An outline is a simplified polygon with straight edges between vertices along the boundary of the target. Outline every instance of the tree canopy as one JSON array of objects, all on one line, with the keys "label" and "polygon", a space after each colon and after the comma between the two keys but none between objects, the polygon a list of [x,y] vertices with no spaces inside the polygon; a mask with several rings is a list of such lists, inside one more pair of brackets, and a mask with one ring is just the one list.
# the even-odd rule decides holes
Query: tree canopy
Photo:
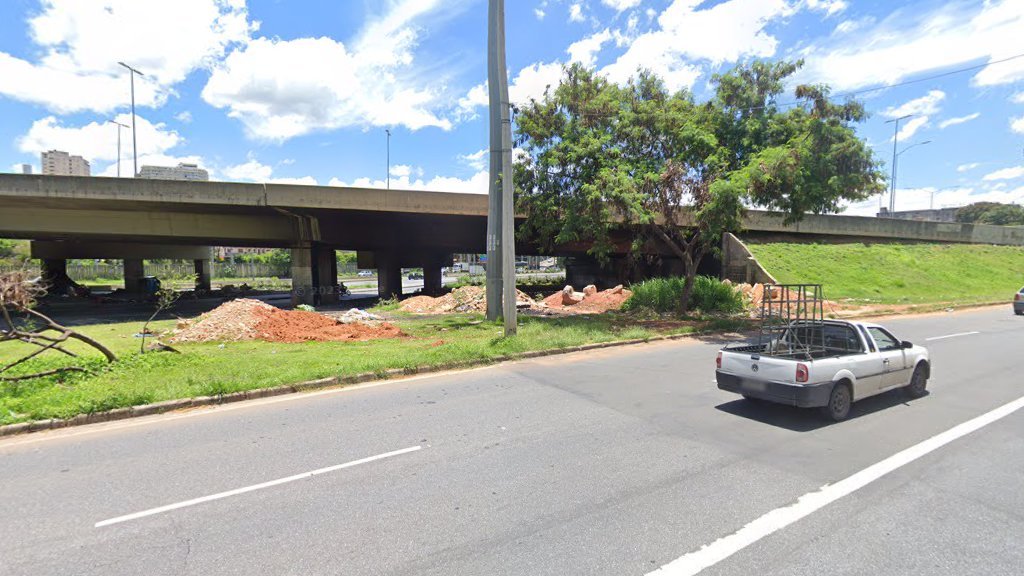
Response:
[{"label": "tree canopy", "polygon": [[567,67],[560,85],[522,108],[516,116],[517,140],[523,152],[517,159],[515,179],[519,204],[529,215],[521,233],[548,250],[566,243],[590,242],[589,253],[604,262],[615,251],[614,232],[628,231],[634,257],[646,245],[657,245],[684,262],[687,284],[680,307],[685,312],[697,268],[705,255],[717,249],[723,232],[740,230],[745,206],[755,206],[781,212],[787,222],[796,222],[806,213],[837,212],[844,201],[859,201],[884,190],[883,177],[869,148],[856,136],[852,125],[866,116],[858,102],[831,103],[826,86],[797,86],[798,106],[782,107],[776,99],[785,92],[785,82],[802,64],[754,62],[713,78],[714,98],[699,103],[688,90],[672,92],[658,76],[644,70],[622,87],[578,64]]},{"label": "tree canopy", "polygon": [[979,202],[961,208],[957,211],[956,218],[958,222],[1000,225],[1024,225],[1024,207],[1013,204],[1005,204],[993,202]]}]

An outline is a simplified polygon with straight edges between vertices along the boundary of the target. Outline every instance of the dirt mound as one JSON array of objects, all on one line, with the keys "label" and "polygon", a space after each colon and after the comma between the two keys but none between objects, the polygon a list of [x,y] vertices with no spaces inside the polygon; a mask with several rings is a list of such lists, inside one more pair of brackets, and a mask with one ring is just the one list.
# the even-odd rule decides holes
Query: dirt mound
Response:
[{"label": "dirt mound", "polygon": [[578,303],[567,304],[564,295],[571,287],[547,297],[543,302],[549,310],[561,313],[601,313],[620,309],[625,302],[632,296],[632,292],[619,286],[614,288],[598,292],[586,290],[582,293],[572,293],[584,295]]},{"label": "dirt mound", "polygon": [[226,303],[179,328],[172,338],[172,342],[195,342],[261,340],[277,342],[332,341],[359,341],[386,338],[397,338],[405,335],[398,327],[384,322],[362,323],[358,322],[346,323],[317,313],[298,310],[290,311],[282,310],[257,300],[247,299],[237,299]]},{"label": "dirt mound", "polygon": [[[407,312],[421,314],[440,314],[456,312],[486,312],[486,293],[485,288],[477,286],[466,286],[455,289],[448,294],[435,298],[428,296],[417,296],[406,299],[401,303],[400,310]],[[538,308],[537,303],[525,293],[517,290],[517,307],[521,309],[526,308]]]}]

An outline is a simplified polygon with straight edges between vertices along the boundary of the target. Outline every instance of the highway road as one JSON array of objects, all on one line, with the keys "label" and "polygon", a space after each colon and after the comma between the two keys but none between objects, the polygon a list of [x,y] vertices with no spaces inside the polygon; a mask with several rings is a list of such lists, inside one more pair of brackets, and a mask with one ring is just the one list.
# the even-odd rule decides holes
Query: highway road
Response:
[{"label": "highway road", "polygon": [[1013,575],[1024,573],[1024,408],[1024,383],[1020,366],[1024,321],[1006,308],[893,319],[886,322],[900,337],[930,346],[935,366],[929,396],[909,402],[896,392],[858,403],[850,421],[829,425],[811,411],[751,404],[716,388],[712,381],[717,342],[712,339],[651,344],[509,363],[486,368],[12,438],[0,442],[0,575],[270,574],[305,575],[536,575],[827,574]]}]

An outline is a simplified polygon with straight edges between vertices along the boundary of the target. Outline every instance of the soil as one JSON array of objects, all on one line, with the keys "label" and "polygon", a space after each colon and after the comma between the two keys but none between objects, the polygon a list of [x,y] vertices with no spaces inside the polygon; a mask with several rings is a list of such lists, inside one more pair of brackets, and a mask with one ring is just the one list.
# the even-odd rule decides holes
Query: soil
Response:
[{"label": "soil", "polygon": [[[428,296],[414,296],[403,301],[400,307],[401,311],[419,314],[435,314],[475,312],[481,313],[486,312],[486,293],[485,288],[477,286],[466,286],[455,289],[448,294],[435,298]],[[539,307],[535,301],[522,291],[517,290],[517,304],[520,309],[527,308],[534,309]]]},{"label": "soil", "polygon": [[562,291],[545,298],[544,302],[550,312],[565,314],[597,314],[620,309],[625,302],[632,294],[631,290],[623,289],[619,290],[609,289],[585,297],[580,303],[566,306],[562,304]]},{"label": "soil", "polygon": [[351,323],[346,324],[318,313],[298,310],[291,311],[283,310],[257,300],[247,299],[238,299],[226,303],[192,321],[186,322],[179,326],[171,340],[175,342],[198,342],[260,340],[273,342],[340,341],[361,341],[388,338],[398,338],[406,335],[397,327],[385,322]]}]

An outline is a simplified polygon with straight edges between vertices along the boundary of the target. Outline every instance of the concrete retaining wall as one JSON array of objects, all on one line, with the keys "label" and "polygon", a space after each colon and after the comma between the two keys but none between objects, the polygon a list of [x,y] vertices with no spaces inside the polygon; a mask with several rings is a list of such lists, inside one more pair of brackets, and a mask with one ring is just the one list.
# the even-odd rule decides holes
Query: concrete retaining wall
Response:
[{"label": "concrete retaining wall", "polygon": [[723,235],[722,250],[722,280],[727,279],[735,283],[746,283],[750,284],[761,283],[777,284],[777,280],[760,264],[744,243],[731,233],[727,233]]}]

